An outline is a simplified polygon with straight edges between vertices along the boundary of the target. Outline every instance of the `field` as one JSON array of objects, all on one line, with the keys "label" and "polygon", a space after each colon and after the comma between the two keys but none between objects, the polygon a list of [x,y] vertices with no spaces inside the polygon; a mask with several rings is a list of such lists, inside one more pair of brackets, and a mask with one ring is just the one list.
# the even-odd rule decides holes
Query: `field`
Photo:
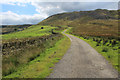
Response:
[{"label": "field", "polygon": [[110,37],[114,37],[115,38],[116,37],[117,39],[118,35],[118,20],[91,20],[85,23],[83,22],[80,23],[80,21],[78,25],[77,23],[79,22],[71,23],[71,26],[74,26],[72,30],[72,33],[77,35],[92,36],[97,36]]},{"label": "field", "polygon": [[[8,34],[2,35],[2,39],[5,40],[11,39],[22,38],[36,37],[39,36],[48,35],[52,34],[51,31],[53,29],[58,28],[56,27],[44,26],[36,25],[38,26],[34,25],[22,31],[17,32]],[[43,27],[43,29],[40,28]]]},{"label": "field", "polygon": [[[57,47],[59,47],[58,50],[59,51],[59,50],[60,46],[61,48],[63,47],[56,44],[59,44],[59,41],[63,41],[62,42],[61,44],[65,42],[64,39],[69,41],[66,44],[66,48],[65,48],[61,50],[60,48],[60,50],[64,52],[60,52],[61,54],[62,55],[60,57],[59,53],[56,55],[59,55],[59,56],[54,58],[56,59],[61,57],[63,55],[70,45],[69,46],[70,42],[69,39],[65,37],[60,33],[65,27],[59,27],[61,28],[48,26],[32,25],[34,26],[29,27],[26,29],[22,31],[16,32],[11,33],[2,35],[3,44],[2,47],[3,60],[2,67],[2,72],[3,77],[10,75],[15,72],[19,70],[19,68],[23,68],[26,64],[26,66],[30,64],[29,63],[39,57],[41,59],[42,56],[42,59],[47,59],[47,54],[52,55],[52,53],[56,48]],[[52,51],[50,52],[49,53],[49,48]],[[48,66],[45,66],[42,68],[46,67],[50,67]],[[54,47],[55,49],[51,49]],[[48,64],[51,62],[46,63]],[[48,74],[46,73],[47,74],[43,76],[45,76]],[[23,76],[23,75],[24,74],[20,75]],[[29,75],[30,76],[34,74]],[[15,77],[17,76],[12,76]],[[25,77],[27,77],[26,75]],[[56,45],[58,46],[55,46]]]},{"label": "field", "polygon": [[21,31],[29,27],[29,26],[33,26],[30,24],[26,24],[22,25],[2,25],[0,28],[2,29],[2,33],[1,31],[0,34],[8,34],[9,33]]}]

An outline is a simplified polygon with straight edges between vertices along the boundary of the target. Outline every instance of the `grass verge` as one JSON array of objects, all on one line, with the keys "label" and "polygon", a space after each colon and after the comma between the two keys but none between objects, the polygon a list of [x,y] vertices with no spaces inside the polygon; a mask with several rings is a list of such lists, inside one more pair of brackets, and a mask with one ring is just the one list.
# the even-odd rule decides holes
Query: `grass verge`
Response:
[{"label": "grass verge", "polygon": [[118,59],[119,55],[120,57],[119,50],[119,45],[120,43],[116,41],[116,43],[113,47],[112,44],[109,42],[112,41],[111,42],[115,40],[108,40],[107,41],[104,45],[104,43],[102,40],[101,42],[93,41],[93,38],[99,41],[100,39],[101,41],[101,38],[91,37],[87,38],[85,37],[77,36],[70,33],[72,33],[71,30],[73,28],[69,28],[67,32],[65,33],[70,34],[79,38],[85,41],[89,44],[95,49],[96,49],[96,51],[106,58],[110,63],[111,64],[112,64],[115,69],[119,72],[120,72],[120,68],[119,65],[120,67]]},{"label": "grass verge", "polygon": [[54,64],[58,62],[66,52],[68,49],[70,45],[70,41],[69,38],[65,37],[64,38],[60,40],[56,43],[54,47],[48,49],[38,57],[32,61],[28,63],[28,64],[21,68],[17,69],[17,71],[7,76],[2,77],[5,78],[46,78],[51,72],[53,70]]}]

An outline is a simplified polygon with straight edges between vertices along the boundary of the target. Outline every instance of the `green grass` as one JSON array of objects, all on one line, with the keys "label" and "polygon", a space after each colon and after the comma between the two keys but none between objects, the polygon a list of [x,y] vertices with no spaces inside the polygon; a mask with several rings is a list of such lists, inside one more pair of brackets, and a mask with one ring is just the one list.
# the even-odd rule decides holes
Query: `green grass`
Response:
[{"label": "green grass", "polygon": [[[99,53],[105,57],[113,66],[115,68],[118,70],[119,67],[117,66],[119,65],[118,62],[118,57],[119,53],[118,55],[118,50],[114,50],[114,48],[117,46],[113,47],[110,47],[106,45],[96,46],[97,42],[96,42],[91,39],[88,40],[83,38],[84,37],[78,37],[81,39],[85,41],[98,51],[98,53]],[[117,48],[116,47],[116,49],[117,49]]]},{"label": "green grass", "polygon": [[[37,57],[41,55],[43,53],[44,53],[45,50],[49,48],[54,47],[54,46],[56,43],[58,41],[63,38],[65,37],[61,34],[51,34],[53,35],[38,37],[33,37],[29,39],[26,39],[28,40],[26,41],[35,42],[31,44],[27,42],[27,43],[25,42],[26,40],[25,40],[19,39],[14,42],[15,41],[10,42],[12,41],[6,42],[9,43],[13,46],[11,47],[15,47],[14,49],[8,46],[7,48],[3,49],[3,54],[5,54],[1,57],[3,58],[2,63],[2,75],[5,76],[6,76],[16,71],[18,67],[22,66],[29,63],[29,62],[33,60]],[[19,43],[20,42],[24,42],[23,44],[24,45],[20,45],[18,44],[17,43]],[[16,46],[16,44],[20,47],[19,48],[17,47]],[[15,44],[15,45],[14,45],[10,43],[15,43]],[[10,54],[7,54],[8,53]]]},{"label": "green grass", "polygon": [[[23,38],[34,37],[46,35],[50,35],[52,33],[50,32],[52,29],[56,29],[58,27],[44,26],[38,25],[34,25],[30,27],[29,27],[26,29],[22,31],[11,33],[10,34],[0,35],[1,36],[2,36],[2,39],[5,40],[19,38]],[[41,29],[41,27],[44,27],[44,29]]]},{"label": "green grass", "polygon": [[[46,26],[36,25],[34,25],[22,31],[10,33],[10,34],[1,35],[0,38],[2,35],[3,40],[3,44],[8,44],[15,48],[13,50],[11,47],[7,47],[2,51],[6,54],[4,55],[3,56],[3,62],[2,60],[3,64],[2,69],[3,73],[2,76],[6,76],[12,74],[17,71],[19,67],[23,67],[25,65],[29,64],[29,62],[35,59],[43,54],[46,50],[47,49],[53,47],[56,43],[57,42],[64,37],[64,36],[60,34],[64,28],[66,28],[65,26],[59,27],[61,28],[56,27]],[[53,28],[53,31],[58,33],[59,34],[52,34],[52,30]],[[19,48],[19,49],[15,46],[22,46],[20,47]],[[24,42],[24,45],[22,45],[22,42]],[[33,43],[34,42],[34,44],[29,44],[32,43]],[[42,26],[43,28],[43,29],[41,28]],[[8,54],[5,53],[10,53]],[[33,41],[35,40],[35,42]],[[30,42],[27,42],[28,41]],[[19,43],[21,44],[18,44]]]},{"label": "green grass", "polygon": [[18,69],[17,70],[17,71],[7,76],[2,77],[5,78],[46,78],[51,72],[53,70],[54,64],[58,62],[66,52],[68,49],[70,45],[70,40],[66,37],[64,37],[64,38],[60,40],[56,43],[54,47],[48,49],[38,57],[32,61],[30,62],[26,65],[25,66]]},{"label": "green grass", "polygon": [[[72,34],[72,35],[77,37],[85,41],[89,44],[95,49],[96,49],[96,51],[106,58],[110,63],[111,64],[112,64],[114,68],[118,70],[120,72],[118,61],[118,56],[120,56],[120,54],[118,52],[118,48],[120,43],[118,41],[118,45],[117,43],[116,45],[112,47],[110,43],[108,41],[105,45],[101,44],[99,46],[95,46],[97,45],[97,42],[93,41],[93,37],[89,37],[89,39],[84,39],[84,37],[77,36]],[[69,28],[67,32],[65,33],[69,33],[67,34],[72,33],[71,30],[73,28]],[[108,47],[107,44],[110,44]],[[94,38],[96,38],[95,36]]]}]

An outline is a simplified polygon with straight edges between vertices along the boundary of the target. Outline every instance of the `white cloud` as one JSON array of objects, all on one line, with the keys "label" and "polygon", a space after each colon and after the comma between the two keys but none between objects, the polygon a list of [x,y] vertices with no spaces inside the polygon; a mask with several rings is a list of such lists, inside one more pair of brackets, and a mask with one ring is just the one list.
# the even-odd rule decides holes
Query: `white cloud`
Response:
[{"label": "white cloud", "polygon": [[16,5],[25,7],[26,5],[23,3],[8,3],[6,4],[12,5]]},{"label": "white cloud", "polygon": [[17,5],[14,3],[7,3],[10,5]]},{"label": "white cloud", "polygon": [[11,3],[18,3],[16,2],[21,3],[25,3],[38,2],[119,2],[119,0],[1,0],[0,3],[4,4]]},{"label": "white cloud", "polygon": [[[84,0],[75,0],[80,2],[73,2],[73,0],[64,0],[64,1],[62,0],[58,2],[56,1],[58,0],[4,0],[0,2],[0,4],[18,5],[19,6],[26,6],[26,3],[28,3],[32,5],[36,8],[36,11],[40,14],[28,15],[19,15],[10,11],[6,12],[1,12],[0,15],[2,18],[2,23],[5,24],[31,24],[37,23],[51,15],[64,12],[78,11],[83,10],[83,11],[86,10],[91,10],[99,8],[106,9],[116,9],[119,7],[116,5],[117,3],[99,3],[103,0],[87,0],[83,2],[82,1]],[[104,0],[103,2],[105,1],[112,2],[118,2],[118,0]],[[51,2],[54,1],[56,2]],[[64,2],[67,1],[69,2]],[[47,2],[48,1],[50,2]]]},{"label": "white cloud", "polygon": [[35,3],[44,2],[119,2],[119,0],[0,0],[0,4],[8,4],[22,6],[18,4],[26,5],[24,4],[28,3],[32,3],[30,4],[37,2]]},{"label": "white cloud", "polygon": [[6,12],[2,12],[0,13],[0,17],[2,17],[2,24],[34,24],[39,22],[45,18],[49,17],[45,14],[39,15],[41,14],[35,14],[31,16],[32,15],[19,15],[10,11]]},{"label": "white cloud", "polygon": [[49,2],[41,2],[37,3],[39,2],[35,2],[30,5],[32,5],[36,7],[36,11],[40,13],[41,15],[41,13],[51,15],[59,13],[66,12],[62,9],[61,8],[61,3]]},{"label": "white cloud", "polygon": [[108,2],[110,3],[106,2],[34,2],[30,5],[32,5],[36,7],[36,11],[40,13],[40,14],[43,13],[50,15],[51,15],[64,12],[81,11],[80,10],[84,11],[87,10],[92,10],[100,8],[103,9],[110,9],[108,10],[116,9],[114,10],[118,9],[117,3],[118,4],[117,2]]}]

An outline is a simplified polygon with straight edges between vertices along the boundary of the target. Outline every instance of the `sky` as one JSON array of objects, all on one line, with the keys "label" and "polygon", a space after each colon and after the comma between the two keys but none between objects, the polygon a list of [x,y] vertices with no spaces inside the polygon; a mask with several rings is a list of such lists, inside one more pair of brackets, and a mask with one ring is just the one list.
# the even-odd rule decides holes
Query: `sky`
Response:
[{"label": "sky", "polygon": [[0,23],[1,21],[0,26],[1,24],[4,25],[9,25],[26,24],[36,24],[50,16],[58,13],[68,12],[79,11],[85,11],[98,9],[102,9],[117,10],[118,8],[118,1],[120,0],[84,0],[84,3],[83,0],[58,0],[60,1],[56,0],[43,0],[45,1],[41,0],[1,0],[0,3]]}]

